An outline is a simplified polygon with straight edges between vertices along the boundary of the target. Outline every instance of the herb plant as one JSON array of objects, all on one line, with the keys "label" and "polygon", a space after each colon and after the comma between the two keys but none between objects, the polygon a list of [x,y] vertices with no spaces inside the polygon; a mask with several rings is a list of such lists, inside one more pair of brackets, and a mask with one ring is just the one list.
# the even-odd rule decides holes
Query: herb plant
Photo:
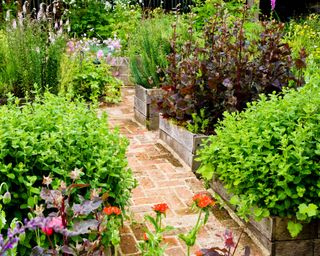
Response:
[{"label": "herb plant", "polygon": [[50,26],[50,22],[33,20],[28,16],[25,18],[19,17],[19,20],[11,19],[6,22],[6,28],[0,32],[0,97],[6,97],[6,93],[10,92],[20,97],[24,97],[34,91],[34,84],[37,84],[38,88],[44,91],[47,87],[52,92],[57,93],[58,81],[58,72],[61,58],[64,50],[65,40],[63,36]]},{"label": "herb plant", "polygon": [[136,31],[134,36],[130,39],[130,45],[128,51],[130,58],[130,67],[133,79],[135,83],[146,88],[153,88],[160,87],[160,84],[164,75],[163,70],[168,66],[167,55],[170,51],[170,44],[169,40],[170,36],[170,26],[173,16],[160,13],[155,13],[155,17],[143,20],[140,26]]},{"label": "herb plant", "polygon": [[307,222],[320,217],[319,204],[319,169],[320,145],[319,141],[320,129],[320,100],[319,80],[314,80],[303,88],[286,92],[284,96],[272,95],[270,99],[262,95],[260,101],[251,103],[245,112],[239,113],[225,113],[224,119],[216,130],[217,136],[210,137],[209,142],[200,152],[201,167],[198,171],[203,177],[209,180],[213,177],[221,181],[227,190],[235,195],[230,202],[236,205],[239,215],[244,218],[253,215],[258,220],[270,216],[276,216],[289,219],[288,228],[293,238],[301,231],[303,222]]},{"label": "herb plant", "polygon": [[75,168],[82,168],[84,174],[81,178],[81,183],[89,184],[92,189],[101,188],[103,193],[109,192],[109,203],[124,208],[128,203],[131,189],[136,185],[125,159],[125,153],[128,142],[115,131],[111,132],[108,128],[105,114],[98,118],[95,108],[77,100],[73,102],[65,98],[46,93],[44,99],[36,98],[33,103],[28,102],[21,108],[17,99],[11,99],[8,105],[0,106],[0,123],[1,149],[0,164],[1,168],[0,179],[5,180],[12,195],[12,201],[3,207],[6,212],[12,212],[11,216],[20,219],[27,214],[28,209],[34,209],[39,202],[40,188],[43,176],[48,176],[51,172],[56,178],[52,185],[56,185],[58,180],[68,181],[70,172]]},{"label": "herb plant", "polygon": [[80,52],[73,55],[64,55],[60,69],[60,79],[59,92],[63,95],[68,95],[73,98],[80,97],[84,99],[93,101],[98,99],[102,99],[107,102],[114,103],[118,103],[121,99],[121,94],[120,90],[122,82],[113,76],[108,65],[103,57],[103,52],[99,55],[100,51],[97,52],[98,58],[94,58],[87,56]]}]

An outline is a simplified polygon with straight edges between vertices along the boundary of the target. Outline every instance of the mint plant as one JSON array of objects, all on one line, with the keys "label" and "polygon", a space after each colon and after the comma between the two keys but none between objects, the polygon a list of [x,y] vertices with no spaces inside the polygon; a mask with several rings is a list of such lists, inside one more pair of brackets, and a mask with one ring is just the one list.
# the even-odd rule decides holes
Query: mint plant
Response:
[{"label": "mint plant", "polygon": [[303,222],[308,222],[320,216],[319,205],[319,179],[318,175],[319,163],[319,149],[320,120],[319,81],[315,78],[303,88],[297,91],[286,91],[283,96],[272,95],[270,99],[262,95],[260,101],[249,104],[247,110],[241,113],[225,113],[225,117],[216,130],[217,136],[211,136],[204,148],[199,151],[200,155],[199,160],[203,163],[198,171],[203,177],[209,180],[215,178],[221,181],[227,190],[235,195],[230,202],[237,207],[239,215],[244,218],[255,216],[257,220],[270,216],[277,216],[289,219],[288,228],[293,237],[297,236],[301,230]]},{"label": "mint plant", "polygon": [[[24,216],[39,203],[42,182],[43,176],[54,176],[53,184],[56,189],[61,179],[67,183],[71,179],[69,175],[74,168],[82,168],[83,175],[80,183],[89,184],[92,189],[101,188],[103,193],[109,192],[109,202],[123,209],[128,204],[131,190],[135,185],[135,181],[125,159],[126,148],[128,144],[127,140],[119,135],[118,131],[110,131],[107,125],[107,118],[105,114],[97,118],[97,109],[79,100],[71,101],[65,98],[46,93],[44,98],[37,98],[32,102],[27,102],[22,108],[17,98],[10,98],[9,104],[0,107],[0,121],[1,151],[0,162],[1,168],[0,179],[5,180],[11,193],[11,202],[3,206],[4,211],[11,212],[11,218],[16,217],[20,219]],[[87,200],[89,195],[83,195]]]}]

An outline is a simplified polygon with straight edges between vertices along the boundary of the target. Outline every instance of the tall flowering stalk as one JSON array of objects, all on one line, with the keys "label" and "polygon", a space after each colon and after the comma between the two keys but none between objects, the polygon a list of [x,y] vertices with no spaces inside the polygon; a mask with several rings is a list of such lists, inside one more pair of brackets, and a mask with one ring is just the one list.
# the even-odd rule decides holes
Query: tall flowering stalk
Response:
[{"label": "tall flowering stalk", "polygon": [[271,0],[271,11],[274,11],[276,6],[276,0]]},{"label": "tall flowering stalk", "polygon": [[152,207],[153,211],[157,214],[155,218],[149,215],[146,215],[145,218],[147,221],[151,223],[154,229],[154,232],[149,231],[149,230],[144,233],[144,241],[140,243],[139,244],[138,246],[143,256],[159,256],[163,255],[165,248],[161,243],[163,240],[163,234],[173,229],[173,227],[169,226],[161,227],[163,226],[162,219],[162,218],[166,216],[166,213],[169,208],[167,204],[163,203],[159,204],[157,204]]},{"label": "tall flowering stalk", "polygon": [[210,208],[215,205],[215,203],[212,198],[208,195],[204,193],[200,193],[195,195],[192,199],[193,199],[193,207],[195,207],[198,211],[199,212],[196,224],[195,225],[187,234],[180,234],[179,237],[186,245],[187,247],[187,255],[190,256],[190,248],[195,245],[196,240],[199,232],[202,226],[206,224],[208,220],[210,211]]}]

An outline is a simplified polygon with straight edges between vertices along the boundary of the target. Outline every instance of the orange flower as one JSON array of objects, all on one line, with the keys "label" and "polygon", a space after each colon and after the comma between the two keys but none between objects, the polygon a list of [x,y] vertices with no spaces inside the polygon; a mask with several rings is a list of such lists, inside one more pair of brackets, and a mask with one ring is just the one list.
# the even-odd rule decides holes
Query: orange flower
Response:
[{"label": "orange flower", "polygon": [[195,253],[196,256],[203,256],[204,255],[201,250],[197,251]]},{"label": "orange flower", "polygon": [[121,210],[117,207],[112,207],[113,209],[113,213],[116,215],[120,215],[121,214]]},{"label": "orange flower", "polygon": [[122,214],[121,213],[121,211],[118,207],[114,207],[110,206],[111,207],[105,207],[103,210],[104,213],[109,216],[113,214],[118,215]]},{"label": "orange flower", "polygon": [[144,240],[147,241],[149,240],[147,234],[145,232],[143,235]]},{"label": "orange flower", "polygon": [[206,194],[202,193],[199,193],[197,194],[192,198],[194,202],[195,202],[198,207],[202,209],[208,207],[208,206],[212,206],[216,203],[212,200],[212,198]]},{"label": "orange flower", "polygon": [[166,212],[169,208],[167,204],[165,203],[160,203],[162,204],[157,204],[152,207],[153,210],[157,213],[165,214]]}]

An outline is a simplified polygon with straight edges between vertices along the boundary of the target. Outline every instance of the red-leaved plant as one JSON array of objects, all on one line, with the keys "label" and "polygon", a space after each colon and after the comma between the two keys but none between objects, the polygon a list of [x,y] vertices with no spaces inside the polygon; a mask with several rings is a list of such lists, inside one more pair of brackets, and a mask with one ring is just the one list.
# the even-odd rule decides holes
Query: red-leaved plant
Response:
[{"label": "red-leaved plant", "polygon": [[291,49],[288,44],[283,43],[284,24],[273,21],[264,21],[259,23],[259,33],[249,33],[244,29],[247,24],[247,7],[243,11],[243,17],[233,17],[219,5],[216,5],[218,11],[205,26],[203,36],[197,41],[192,40],[193,28],[189,27],[190,39],[181,47],[177,44],[178,36],[176,30],[177,24],[173,24],[174,34],[171,42],[172,52],[168,57],[169,65],[166,71],[167,76],[162,88],[166,92],[159,104],[165,118],[172,118],[181,123],[193,122],[192,114],[196,113],[200,117],[200,111],[204,111],[203,119],[210,121],[205,134],[214,133],[214,126],[222,116],[224,111],[240,111],[244,109],[247,103],[259,99],[259,94],[269,94],[273,92],[281,92],[283,87],[289,86],[294,87],[302,86],[304,82],[302,76],[296,77],[292,74],[292,69],[302,70],[305,66],[306,52],[302,50],[299,59],[294,60],[291,56]]}]

